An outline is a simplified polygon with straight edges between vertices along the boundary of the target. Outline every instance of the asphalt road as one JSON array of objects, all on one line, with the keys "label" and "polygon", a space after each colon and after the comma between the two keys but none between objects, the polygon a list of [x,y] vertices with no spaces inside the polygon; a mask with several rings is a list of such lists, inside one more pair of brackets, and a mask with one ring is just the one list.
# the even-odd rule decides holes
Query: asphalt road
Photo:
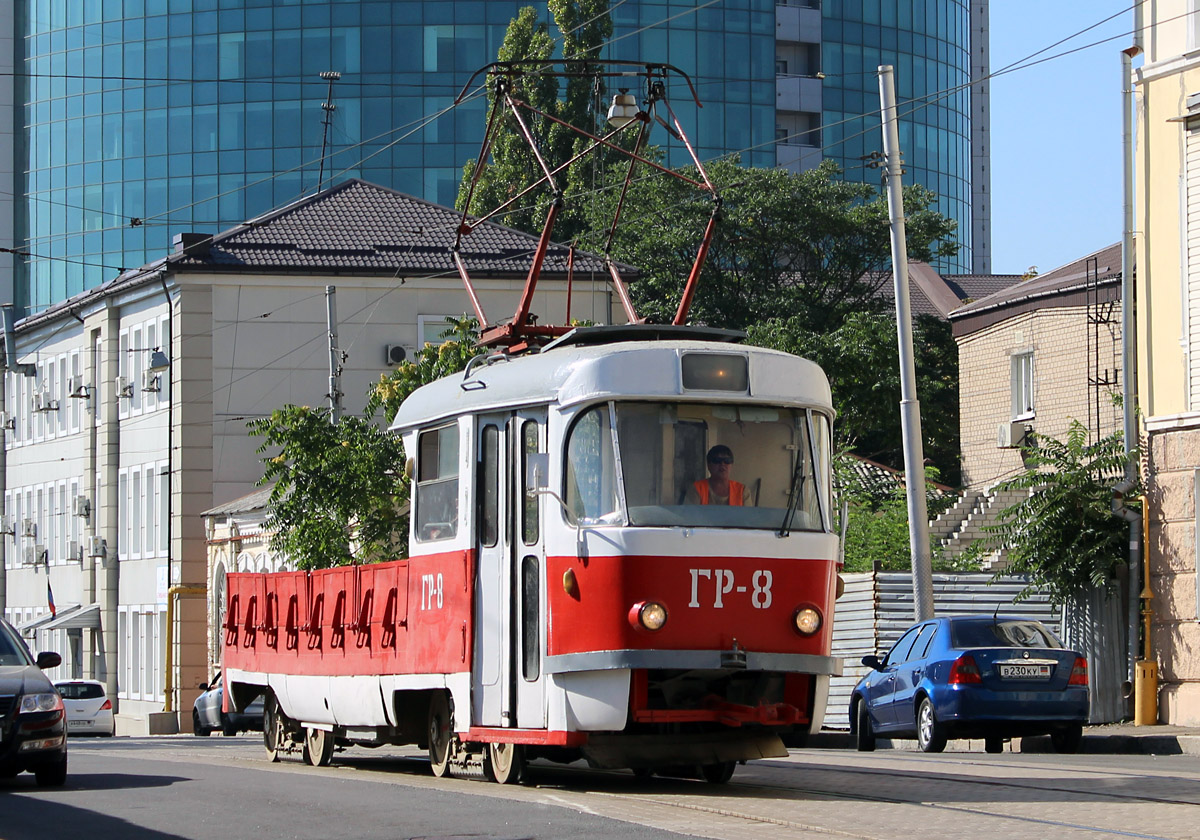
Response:
[{"label": "asphalt road", "polygon": [[597,772],[574,766],[534,765],[528,784],[512,787],[461,779],[434,779],[417,751],[352,749],[336,754],[332,768],[310,768],[295,760],[268,764],[257,737],[72,739],[70,780],[63,789],[39,789],[30,775],[0,781],[0,840],[64,837],[101,839],[338,838],[405,840],[409,838],[661,838],[692,836],[730,840],[802,837],[937,838],[1200,838],[1200,759],[1193,756],[1078,756],[954,753],[935,756],[897,751],[800,750],[785,759],[743,765],[728,785]]}]

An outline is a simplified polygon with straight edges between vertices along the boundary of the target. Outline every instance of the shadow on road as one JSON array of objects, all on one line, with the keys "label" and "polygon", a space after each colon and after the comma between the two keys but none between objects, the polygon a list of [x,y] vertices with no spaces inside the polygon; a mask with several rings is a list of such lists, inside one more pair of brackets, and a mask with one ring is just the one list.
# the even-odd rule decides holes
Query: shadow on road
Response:
[{"label": "shadow on road", "polygon": [[87,791],[131,790],[169,786],[187,780],[176,776],[140,776],[111,774],[69,774],[66,785],[61,788],[38,788],[31,774],[0,781],[0,823],[4,840],[44,840],[47,836],[64,837],[86,837],[104,840],[135,837],[141,840],[183,840],[182,836],[153,830],[97,811],[72,805],[69,800],[74,793]]}]

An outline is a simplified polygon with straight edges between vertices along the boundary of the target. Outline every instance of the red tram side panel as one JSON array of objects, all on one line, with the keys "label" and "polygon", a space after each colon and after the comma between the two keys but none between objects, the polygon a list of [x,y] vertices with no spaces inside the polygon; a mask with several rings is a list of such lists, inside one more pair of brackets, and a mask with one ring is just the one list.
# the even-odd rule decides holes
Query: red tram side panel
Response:
[{"label": "red tram side panel", "polygon": [[444,674],[468,671],[471,665],[471,586],[473,563],[470,552],[454,552],[386,563],[317,570],[312,572],[244,573],[228,575],[228,607],[224,632],[224,660],[226,670],[268,675],[329,676]]}]

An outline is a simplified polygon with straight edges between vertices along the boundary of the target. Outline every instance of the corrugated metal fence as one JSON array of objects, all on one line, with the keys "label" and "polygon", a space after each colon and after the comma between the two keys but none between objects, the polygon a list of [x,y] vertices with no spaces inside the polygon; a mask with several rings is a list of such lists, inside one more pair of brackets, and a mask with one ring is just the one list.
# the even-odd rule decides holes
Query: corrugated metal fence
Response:
[{"label": "corrugated metal fence", "polygon": [[[914,621],[912,575],[901,572],[845,574],[845,592],[836,604],[833,637],[833,654],[843,659],[844,676],[832,678],[824,726],[836,729],[849,729],[848,704],[852,688],[867,669],[859,664],[863,655],[886,652]],[[934,602],[937,615],[991,614],[997,610],[1038,618],[1061,635],[1061,611],[1050,604],[1045,595],[1036,595],[1015,606],[1013,599],[1027,584],[1023,578],[1003,577],[993,582],[990,573],[933,574]]]}]

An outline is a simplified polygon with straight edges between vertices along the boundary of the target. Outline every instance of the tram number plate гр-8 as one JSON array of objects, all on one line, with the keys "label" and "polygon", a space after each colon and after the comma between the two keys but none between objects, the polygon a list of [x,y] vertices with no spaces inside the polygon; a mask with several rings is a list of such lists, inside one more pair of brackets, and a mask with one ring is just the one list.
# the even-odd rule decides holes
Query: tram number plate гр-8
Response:
[{"label": "tram number plate \u0433\u0440-8", "polygon": [[998,663],[999,674],[1002,679],[1049,679],[1052,672],[1052,665],[1043,663]]}]

